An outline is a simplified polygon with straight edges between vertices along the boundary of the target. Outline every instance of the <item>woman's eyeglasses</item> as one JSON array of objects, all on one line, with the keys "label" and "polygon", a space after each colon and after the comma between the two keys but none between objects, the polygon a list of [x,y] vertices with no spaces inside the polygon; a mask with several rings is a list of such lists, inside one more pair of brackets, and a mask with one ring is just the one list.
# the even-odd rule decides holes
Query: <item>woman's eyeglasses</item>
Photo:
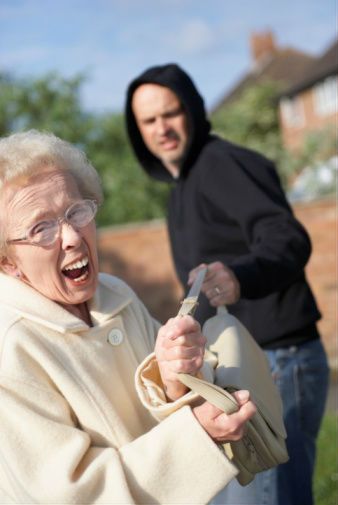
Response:
[{"label": "woman's eyeglasses", "polygon": [[64,216],[57,219],[46,220],[39,222],[28,229],[24,237],[7,240],[7,243],[28,242],[28,243],[40,246],[49,246],[55,243],[60,233],[60,226],[62,222],[66,222],[75,229],[83,228],[93,220],[97,212],[97,203],[92,200],[82,200],[71,205],[65,212]]}]

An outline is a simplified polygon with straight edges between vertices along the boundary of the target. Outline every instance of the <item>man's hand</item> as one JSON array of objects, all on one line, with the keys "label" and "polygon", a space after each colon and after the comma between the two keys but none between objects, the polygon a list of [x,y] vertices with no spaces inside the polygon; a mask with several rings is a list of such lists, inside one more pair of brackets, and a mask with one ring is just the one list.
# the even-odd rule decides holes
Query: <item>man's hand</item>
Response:
[{"label": "man's hand", "polygon": [[237,302],[240,297],[240,285],[233,271],[220,262],[219,261],[208,264],[202,264],[189,272],[188,285],[191,285],[196,277],[198,270],[207,266],[207,271],[204,282],[202,286],[202,291],[207,297],[211,305],[215,307],[227,304],[231,305]]},{"label": "man's hand", "polygon": [[249,398],[249,392],[245,390],[234,392],[233,394],[239,406],[239,410],[232,414],[228,415],[210,403],[206,401],[200,405],[192,409],[195,416],[204,429],[215,442],[219,443],[239,440],[242,438],[245,431],[245,423],[256,413],[256,407]]},{"label": "man's hand", "polygon": [[161,376],[166,392],[167,397],[171,400],[176,400],[187,392],[188,388],[179,381],[178,377],[178,373],[188,373],[195,376],[202,366],[206,341],[206,339],[201,333],[201,329],[199,323],[190,316],[178,317],[169,320],[165,325],[160,328],[156,342],[155,349],[155,353]]}]

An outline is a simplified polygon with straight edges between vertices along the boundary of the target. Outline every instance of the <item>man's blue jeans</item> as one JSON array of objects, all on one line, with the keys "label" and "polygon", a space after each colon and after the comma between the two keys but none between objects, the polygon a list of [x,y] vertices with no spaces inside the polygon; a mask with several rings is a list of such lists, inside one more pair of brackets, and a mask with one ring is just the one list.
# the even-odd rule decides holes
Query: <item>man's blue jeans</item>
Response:
[{"label": "man's blue jeans", "polygon": [[286,463],[268,471],[258,474],[252,483],[244,487],[240,486],[235,479],[213,500],[211,504],[228,505],[313,505],[312,488],[312,480],[315,462],[316,440],[325,408],[328,387],[329,373],[326,354],[320,340],[314,340],[301,345],[266,351],[273,377],[282,397],[285,427],[288,435],[287,444],[290,460]]}]

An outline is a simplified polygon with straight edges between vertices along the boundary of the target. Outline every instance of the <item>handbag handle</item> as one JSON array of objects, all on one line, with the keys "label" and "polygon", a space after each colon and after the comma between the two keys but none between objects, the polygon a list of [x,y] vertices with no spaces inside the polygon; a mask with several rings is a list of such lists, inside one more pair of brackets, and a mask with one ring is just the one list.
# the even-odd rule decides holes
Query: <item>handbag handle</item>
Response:
[{"label": "handbag handle", "polygon": [[189,374],[183,373],[179,373],[179,380],[185,385],[192,391],[198,394],[207,401],[226,413],[231,414],[239,410],[238,405],[233,395],[232,395],[226,390],[214,384],[210,383],[195,376]]}]

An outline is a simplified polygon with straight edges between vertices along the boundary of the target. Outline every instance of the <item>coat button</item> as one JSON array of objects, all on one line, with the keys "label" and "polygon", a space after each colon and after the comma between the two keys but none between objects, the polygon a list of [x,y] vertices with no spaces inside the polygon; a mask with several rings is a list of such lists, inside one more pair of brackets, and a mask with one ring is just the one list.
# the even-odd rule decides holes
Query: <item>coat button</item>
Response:
[{"label": "coat button", "polygon": [[122,343],[123,339],[123,334],[121,330],[119,329],[112,329],[109,334],[108,337],[108,341],[111,345],[116,346],[120,345]]}]

